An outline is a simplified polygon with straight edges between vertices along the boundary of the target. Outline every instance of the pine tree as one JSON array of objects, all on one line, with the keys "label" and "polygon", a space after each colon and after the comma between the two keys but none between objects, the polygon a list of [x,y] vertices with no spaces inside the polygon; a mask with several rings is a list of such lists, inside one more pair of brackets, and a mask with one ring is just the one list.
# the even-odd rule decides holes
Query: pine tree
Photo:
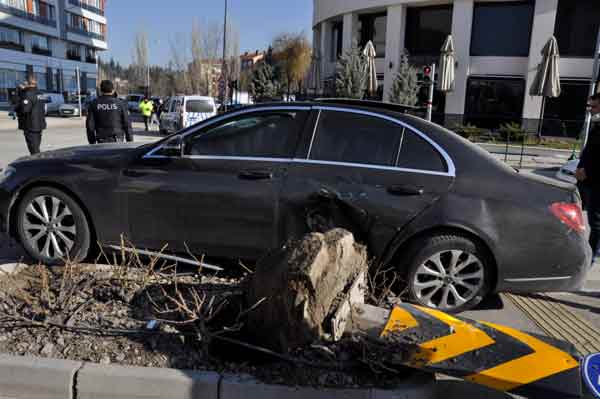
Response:
[{"label": "pine tree", "polygon": [[409,64],[408,57],[405,53],[401,57],[401,58],[397,74],[396,74],[390,94],[390,102],[410,106],[416,105],[418,101],[418,94],[420,89],[420,85],[418,79],[418,73],[417,69]]},{"label": "pine tree", "polygon": [[275,93],[275,86],[273,80],[273,68],[267,63],[262,63],[259,67],[255,69],[252,75],[250,85],[250,91],[256,100],[260,101],[274,97]]},{"label": "pine tree", "polygon": [[359,47],[355,44],[339,58],[336,67],[336,92],[339,97],[358,99],[362,99],[366,88],[367,79],[366,72],[366,61]]}]

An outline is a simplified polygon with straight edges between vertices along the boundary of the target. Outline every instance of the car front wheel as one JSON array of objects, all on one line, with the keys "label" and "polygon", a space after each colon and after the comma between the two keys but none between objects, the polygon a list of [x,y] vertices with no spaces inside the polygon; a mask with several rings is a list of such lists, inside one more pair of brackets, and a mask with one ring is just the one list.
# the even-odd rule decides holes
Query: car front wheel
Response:
[{"label": "car front wheel", "polygon": [[66,260],[79,261],[85,259],[90,248],[90,240],[91,236],[88,221],[82,209],[70,196],[59,190],[49,187],[34,188],[25,195],[19,206],[16,220],[17,224],[17,232],[21,243],[28,254],[38,261],[48,265],[60,264]]},{"label": "car front wheel", "polygon": [[445,312],[456,313],[473,308],[486,296],[490,289],[492,273],[492,264],[486,250],[469,238],[459,236],[450,235],[429,237],[412,246],[413,250],[410,263],[408,267],[407,284],[409,299],[413,302],[426,307],[435,308]]}]

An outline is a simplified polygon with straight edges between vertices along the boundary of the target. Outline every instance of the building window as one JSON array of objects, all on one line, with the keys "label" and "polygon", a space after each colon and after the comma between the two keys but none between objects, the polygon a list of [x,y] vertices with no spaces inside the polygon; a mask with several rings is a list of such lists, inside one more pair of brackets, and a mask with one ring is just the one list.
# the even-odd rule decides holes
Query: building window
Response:
[{"label": "building window", "polygon": [[22,32],[17,30],[6,27],[0,26],[0,47],[5,48],[11,49],[13,50],[24,51],[23,41],[23,37]]},{"label": "building window", "polygon": [[521,121],[523,108],[525,89],[525,83],[524,79],[518,78],[469,78],[467,85],[467,94],[465,110],[465,115],[467,123],[471,123],[478,127],[491,128],[497,128],[502,124],[508,122],[517,122]]},{"label": "building window", "polygon": [[380,13],[378,14],[365,14],[359,16],[360,34],[360,46],[364,48],[368,41],[372,41],[375,47],[378,58],[384,58],[385,56],[386,39],[387,19],[387,13]]},{"label": "building window", "polygon": [[525,57],[529,55],[531,35],[534,13],[534,1],[526,1],[494,3],[476,3],[474,9],[471,42],[471,56]]},{"label": "building window", "polygon": [[28,11],[27,10],[26,0],[0,0],[0,5],[2,5],[20,10],[24,11]]},{"label": "building window", "polygon": [[86,47],[86,62],[91,63],[96,63],[96,51],[95,49],[90,47]]},{"label": "building window", "polygon": [[5,69],[0,69],[0,103],[7,102],[9,101],[9,89],[15,89],[18,83],[21,83],[25,81],[25,72],[21,71],[17,71]]},{"label": "building window", "polygon": [[48,20],[55,20],[55,15],[54,6],[47,3],[43,1],[37,0],[32,1],[32,13],[37,16],[44,18]]},{"label": "building window", "polygon": [[586,113],[586,107],[590,85],[589,81],[569,80],[561,80],[561,95],[556,98],[550,98],[546,99],[543,126],[542,130],[545,135],[554,136],[576,137],[582,130]]},{"label": "building window", "polygon": [[451,6],[443,6],[408,8],[407,13],[406,44],[406,48],[410,55],[422,55],[439,56],[442,47],[448,35],[450,35],[452,30],[452,21],[453,7]]},{"label": "building window", "polygon": [[100,39],[104,40],[105,34],[105,25],[100,23],[78,15],[71,13],[67,13],[68,27],[73,30],[77,33],[86,33],[90,36]]},{"label": "building window", "polygon": [[34,34],[32,34],[31,37],[32,52],[37,54],[46,55],[51,55],[50,40],[48,37]]},{"label": "building window", "polygon": [[47,74],[46,72],[42,73],[37,73],[37,71],[34,75],[36,79],[37,83],[37,86],[39,90],[46,91],[47,89]]},{"label": "building window", "polygon": [[341,55],[343,48],[343,22],[334,22],[332,26],[332,44],[331,51],[330,60],[336,62]]},{"label": "building window", "polygon": [[81,61],[81,50],[80,45],[76,44],[69,43],[67,46],[67,58],[71,60]]},{"label": "building window", "polygon": [[595,42],[600,24],[600,1],[596,0],[560,0],[558,5],[556,25],[555,26],[555,35],[557,39],[561,56],[586,58],[594,56],[595,46]]}]

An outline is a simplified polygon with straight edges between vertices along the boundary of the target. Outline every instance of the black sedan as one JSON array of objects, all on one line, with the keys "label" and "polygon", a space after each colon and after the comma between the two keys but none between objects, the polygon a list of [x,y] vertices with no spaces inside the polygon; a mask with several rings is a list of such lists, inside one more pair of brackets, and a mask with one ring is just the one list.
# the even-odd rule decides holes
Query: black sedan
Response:
[{"label": "black sedan", "polygon": [[488,153],[444,128],[394,110],[392,106],[347,101],[308,103],[276,103],[249,107],[218,116],[150,145],[113,144],[68,148],[17,160],[2,172],[0,183],[0,224],[37,260],[51,265],[67,257],[82,260],[94,249],[92,243],[118,247],[122,235],[138,248],[158,251],[166,245],[172,256],[190,251],[217,257],[255,259],[290,239],[338,226],[348,229],[368,247],[374,263],[395,269],[403,275],[412,301],[448,311],[459,311],[474,306],[489,292],[507,291],[518,292],[573,290],[581,286],[591,263],[591,251],[587,244],[579,197],[574,186],[519,173],[494,159]]}]

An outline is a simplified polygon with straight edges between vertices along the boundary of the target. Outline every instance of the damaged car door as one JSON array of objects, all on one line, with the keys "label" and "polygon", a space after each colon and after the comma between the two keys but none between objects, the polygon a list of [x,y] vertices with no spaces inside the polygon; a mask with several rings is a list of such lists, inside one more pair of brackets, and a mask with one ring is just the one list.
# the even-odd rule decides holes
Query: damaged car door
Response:
[{"label": "damaged car door", "polygon": [[253,258],[276,245],[276,229],[279,195],[288,166],[294,153],[300,132],[310,108],[279,108],[245,112],[220,120],[184,136],[182,155],[167,161],[145,159],[145,165],[139,166],[133,180],[138,187],[144,180],[149,190],[140,194],[130,190],[129,203],[131,234],[134,242],[157,249],[168,243],[170,250],[178,252],[189,250],[197,254],[243,258]]},{"label": "damaged car door", "polygon": [[304,137],[295,161],[289,172],[282,195],[282,201],[291,216],[283,228],[286,234],[298,236],[308,231],[320,231],[335,227],[343,227],[351,230],[360,241],[367,243],[373,255],[379,256],[394,237],[402,228],[448,191],[454,179],[454,170],[451,162],[447,162],[447,154],[424,134],[406,124],[386,115],[353,109],[317,107],[314,130],[309,128],[311,137]]}]

